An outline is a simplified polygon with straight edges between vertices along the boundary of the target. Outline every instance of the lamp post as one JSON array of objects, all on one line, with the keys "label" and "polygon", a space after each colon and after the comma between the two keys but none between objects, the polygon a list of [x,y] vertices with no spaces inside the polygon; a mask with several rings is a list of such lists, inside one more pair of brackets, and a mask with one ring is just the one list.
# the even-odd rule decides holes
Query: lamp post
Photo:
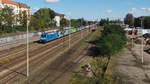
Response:
[{"label": "lamp post", "polygon": [[141,60],[143,65],[144,61],[144,44],[143,31],[143,19],[145,19],[141,17],[141,25],[142,33],[142,37],[141,48],[142,46],[141,50],[141,54],[142,60]]},{"label": "lamp post", "polygon": [[[81,18],[81,29],[82,27],[82,22],[83,22]],[[81,32],[81,40],[83,36],[82,35],[82,29]]]},{"label": "lamp post", "polygon": [[28,22],[28,18],[29,20],[28,15],[29,15],[27,11],[26,15],[27,13],[27,32],[26,30],[27,34],[26,33],[27,37],[26,40],[27,38],[27,77],[29,77],[29,35]]},{"label": "lamp post", "polygon": [[[71,41],[70,43],[71,35],[70,37],[71,33],[70,32],[69,37],[69,49],[71,46]],[[71,18],[69,16],[70,21],[69,22],[69,28],[71,28]]]}]

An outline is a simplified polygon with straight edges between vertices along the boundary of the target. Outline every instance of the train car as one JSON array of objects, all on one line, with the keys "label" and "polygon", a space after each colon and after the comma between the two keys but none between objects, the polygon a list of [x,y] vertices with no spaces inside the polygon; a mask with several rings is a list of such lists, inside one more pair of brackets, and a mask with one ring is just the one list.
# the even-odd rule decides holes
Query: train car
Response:
[{"label": "train car", "polygon": [[46,32],[42,33],[40,38],[40,42],[44,43],[50,41],[59,37],[58,32],[55,32],[45,33]]},{"label": "train car", "polygon": [[63,37],[65,32],[64,30],[59,30],[58,33],[59,37]]},{"label": "train car", "polygon": [[74,28],[72,29],[72,33],[76,32],[77,30],[78,29]]},{"label": "train car", "polygon": [[81,29],[81,27],[79,27],[78,26],[77,31],[80,31]]},{"label": "train car", "polygon": [[65,29],[64,35],[68,35],[69,33],[69,29]]},{"label": "train car", "polygon": [[71,34],[72,33],[72,29],[69,29],[69,34]]}]

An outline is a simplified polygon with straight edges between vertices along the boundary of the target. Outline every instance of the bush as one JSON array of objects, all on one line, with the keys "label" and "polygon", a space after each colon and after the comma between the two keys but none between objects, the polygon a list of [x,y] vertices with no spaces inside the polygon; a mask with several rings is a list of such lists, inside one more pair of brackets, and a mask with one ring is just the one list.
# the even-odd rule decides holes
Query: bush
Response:
[{"label": "bush", "polygon": [[16,26],[15,29],[19,31],[26,31],[26,28],[22,26]]},{"label": "bush", "polygon": [[124,46],[126,43],[127,39],[125,33],[125,32],[121,26],[117,25],[106,25],[104,28],[103,32],[102,30],[102,35],[97,44],[97,46],[99,49],[100,54],[104,56],[111,56],[115,54],[121,50]]}]

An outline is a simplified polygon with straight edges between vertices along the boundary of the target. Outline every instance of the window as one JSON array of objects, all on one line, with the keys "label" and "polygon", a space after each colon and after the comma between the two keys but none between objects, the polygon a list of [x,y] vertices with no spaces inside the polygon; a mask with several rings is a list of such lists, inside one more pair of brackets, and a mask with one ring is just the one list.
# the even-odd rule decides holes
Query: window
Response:
[{"label": "window", "polygon": [[46,37],[46,35],[41,35],[41,37]]}]

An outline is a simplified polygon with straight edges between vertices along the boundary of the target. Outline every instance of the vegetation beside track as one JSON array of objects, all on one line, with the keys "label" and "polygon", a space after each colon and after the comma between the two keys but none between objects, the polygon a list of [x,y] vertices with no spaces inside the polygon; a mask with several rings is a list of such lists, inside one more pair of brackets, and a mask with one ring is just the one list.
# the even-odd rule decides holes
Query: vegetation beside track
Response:
[{"label": "vegetation beside track", "polygon": [[[90,76],[88,75],[82,75],[79,73],[83,70],[79,69],[75,72],[75,73],[74,77],[72,81],[72,84],[113,84],[114,82],[112,75],[112,73],[110,72],[105,73],[109,64],[110,58],[115,55],[123,49],[126,44],[127,39],[126,38],[124,30],[120,26],[116,25],[106,25],[105,24],[104,29],[102,32],[102,35],[98,30],[97,32],[99,35],[99,36],[94,39],[92,43],[96,46],[94,49],[92,49],[94,57],[88,57],[88,59],[82,62],[81,65],[89,63],[91,64],[91,69]],[[101,37],[100,35],[101,34]]]}]

